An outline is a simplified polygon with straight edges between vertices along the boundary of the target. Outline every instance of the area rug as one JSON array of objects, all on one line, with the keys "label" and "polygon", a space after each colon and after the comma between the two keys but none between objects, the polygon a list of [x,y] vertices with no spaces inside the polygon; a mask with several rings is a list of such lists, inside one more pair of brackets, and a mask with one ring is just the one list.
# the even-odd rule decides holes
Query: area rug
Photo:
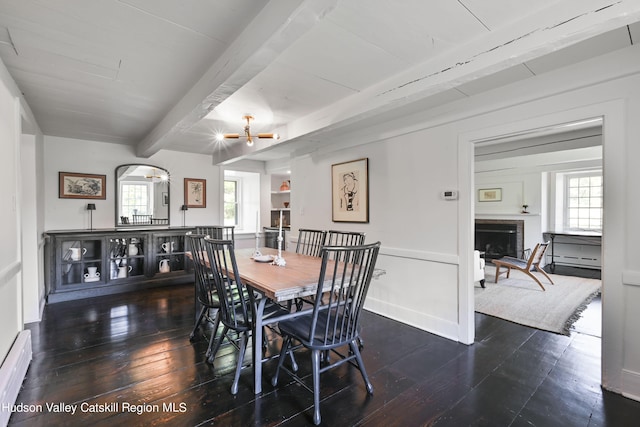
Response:
[{"label": "area rug", "polygon": [[580,318],[580,314],[594,297],[599,294],[602,280],[550,274],[555,285],[549,284],[544,277],[536,273],[547,290],[542,290],[534,281],[521,272],[512,270],[510,278],[506,278],[504,274],[500,275],[499,283],[495,283],[494,268],[490,266],[486,269],[486,288],[481,288],[476,282],[475,293],[475,311],[531,327],[564,335],[569,335],[572,324]]}]

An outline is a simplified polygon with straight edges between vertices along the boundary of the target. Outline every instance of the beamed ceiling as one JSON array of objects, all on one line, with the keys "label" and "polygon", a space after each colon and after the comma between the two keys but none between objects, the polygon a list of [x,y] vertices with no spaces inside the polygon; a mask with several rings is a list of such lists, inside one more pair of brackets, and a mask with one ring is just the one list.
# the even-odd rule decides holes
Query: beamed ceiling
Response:
[{"label": "beamed ceiling", "polygon": [[[398,1],[358,0],[0,0],[0,57],[25,97],[42,132],[47,135],[132,145],[139,157],[148,157],[163,149],[211,155],[214,164],[245,158],[272,161],[340,142],[339,135],[375,125],[378,130],[386,121],[480,93],[639,42],[640,1],[634,0],[605,1],[587,0],[402,0]],[[278,132],[280,140],[260,139],[251,148],[240,139],[219,143],[213,136],[218,132],[242,133],[246,113],[254,116],[251,132]]]}]

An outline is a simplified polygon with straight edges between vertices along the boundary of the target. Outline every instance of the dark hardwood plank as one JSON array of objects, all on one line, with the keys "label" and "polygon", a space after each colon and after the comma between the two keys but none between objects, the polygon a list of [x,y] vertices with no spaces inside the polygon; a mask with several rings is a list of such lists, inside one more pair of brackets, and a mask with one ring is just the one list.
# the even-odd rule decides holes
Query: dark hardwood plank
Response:
[{"label": "dark hardwood plank", "polygon": [[[229,391],[238,351],[230,345],[221,348],[212,367],[204,358],[211,330],[206,328],[192,343],[188,338],[194,321],[193,286],[184,285],[47,305],[42,322],[28,326],[33,335],[34,358],[16,403],[43,405],[43,411],[14,413],[9,421],[11,426],[90,425],[106,426],[121,425],[152,426],[165,425],[300,426],[312,424],[312,394],[282,372],[276,388],[269,383],[275,369],[275,360],[264,364],[263,393],[257,396],[252,392],[251,351],[247,349],[246,368],[242,371],[238,395],[232,396]],[[410,425],[570,425],[603,426],[633,425],[640,415],[640,403],[603,390],[599,387],[601,338],[576,331],[569,337],[536,330],[476,313],[476,343],[468,347],[366,311],[363,316],[364,362],[374,386],[374,396],[367,395],[360,373],[348,364],[322,374],[321,383],[323,425],[403,426]],[[303,350],[296,355],[304,383],[311,386],[309,353]],[[46,404],[59,403],[84,405],[75,415],[47,411]],[[267,354],[277,354],[281,343],[274,333],[268,332]]]}]

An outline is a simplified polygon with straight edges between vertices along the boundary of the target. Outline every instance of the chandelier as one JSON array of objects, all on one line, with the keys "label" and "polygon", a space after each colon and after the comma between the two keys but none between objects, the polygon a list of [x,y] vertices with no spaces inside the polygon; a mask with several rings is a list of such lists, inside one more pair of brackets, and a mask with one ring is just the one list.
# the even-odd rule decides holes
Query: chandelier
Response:
[{"label": "chandelier", "polygon": [[155,183],[168,181],[169,178],[167,174],[163,174],[159,175],[154,167],[153,169],[152,167],[152,173],[150,174],[145,175],[145,178],[150,180]]},{"label": "chandelier", "polygon": [[[252,135],[250,127],[250,121],[254,119],[253,115],[247,114],[242,117],[246,120],[246,124],[244,127],[244,134],[242,137],[246,138],[246,142],[248,146],[253,146],[254,142],[254,138],[279,139],[279,135],[276,133],[260,133]],[[224,139],[238,139],[242,136],[237,133],[228,133],[224,134],[217,134],[216,138],[220,141]]]}]

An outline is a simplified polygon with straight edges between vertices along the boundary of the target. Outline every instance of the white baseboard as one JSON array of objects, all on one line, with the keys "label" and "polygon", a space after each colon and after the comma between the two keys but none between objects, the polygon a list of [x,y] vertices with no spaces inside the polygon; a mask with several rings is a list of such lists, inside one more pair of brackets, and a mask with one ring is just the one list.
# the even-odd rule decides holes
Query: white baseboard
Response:
[{"label": "white baseboard", "polygon": [[12,413],[9,408],[15,404],[18,394],[32,358],[32,353],[31,334],[29,330],[25,330],[20,332],[3,363],[0,367],[0,426],[6,426]]},{"label": "white baseboard", "polygon": [[622,373],[622,393],[624,396],[637,401],[640,401],[640,373],[624,369],[623,368]]},{"label": "white baseboard", "polygon": [[368,296],[365,303],[364,308],[369,311],[400,322],[454,341],[460,341],[459,336],[459,324],[432,316],[427,315],[424,313],[413,310]]}]

